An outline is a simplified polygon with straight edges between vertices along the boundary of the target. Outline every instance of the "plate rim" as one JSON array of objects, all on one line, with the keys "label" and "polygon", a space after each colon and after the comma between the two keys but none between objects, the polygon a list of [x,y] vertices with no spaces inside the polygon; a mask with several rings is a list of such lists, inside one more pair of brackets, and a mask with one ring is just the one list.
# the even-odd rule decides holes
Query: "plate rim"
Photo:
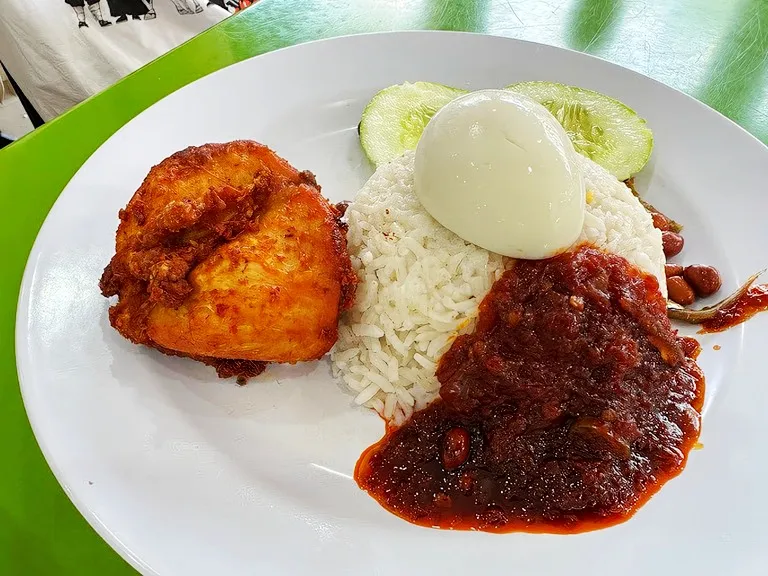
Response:
[{"label": "plate rim", "polygon": [[692,105],[707,108],[723,121],[731,125],[762,147],[764,153],[768,154],[768,145],[740,125],[709,105],[682,91],[647,75],[601,57],[565,47],[496,34],[462,31],[409,29],[355,33],[321,38],[284,46],[258,54],[230,64],[202,76],[172,91],[143,109],[107,137],[83,162],[67,181],[48,210],[29,251],[19,289],[14,318],[14,356],[18,382],[24,409],[36,442],[57,482],[73,505],[94,531],[124,560],[143,575],[162,576],[156,570],[138,556],[116,536],[114,532],[101,520],[71,486],[60,467],[60,463],[47,444],[41,431],[41,425],[30,400],[30,391],[23,383],[30,377],[26,375],[25,336],[26,326],[30,317],[31,295],[36,269],[34,259],[43,229],[49,224],[51,214],[61,202],[62,195],[98,151],[133,123],[163,101],[203,80],[256,59],[285,51],[300,49],[311,50],[315,44],[335,43],[352,39],[383,36],[412,35],[432,35],[499,39],[505,43],[530,45],[534,48],[574,54],[581,58],[592,59],[612,68],[623,70],[681,95]]}]

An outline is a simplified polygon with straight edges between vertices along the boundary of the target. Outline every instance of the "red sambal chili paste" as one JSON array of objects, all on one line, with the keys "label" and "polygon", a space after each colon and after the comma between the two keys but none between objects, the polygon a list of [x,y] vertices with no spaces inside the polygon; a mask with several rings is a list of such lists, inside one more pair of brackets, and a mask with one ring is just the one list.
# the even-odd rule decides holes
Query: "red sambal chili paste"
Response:
[{"label": "red sambal chili paste", "polygon": [[705,380],[694,359],[698,351],[695,341],[678,337],[667,317],[656,279],[639,271],[622,258],[586,246],[545,261],[519,261],[497,281],[481,305],[477,327],[472,334],[460,336],[442,358],[437,371],[442,397],[363,453],[356,469],[356,481],[387,509],[413,523],[432,527],[491,531],[580,532],[615,524],[626,519],[669,479],[680,473],[699,434]]},{"label": "red sambal chili paste", "polygon": [[768,311],[768,284],[751,287],[747,292],[732,305],[718,311],[713,318],[706,321],[701,324],[703,333],[720,332],[744,322],[753,316],[764,311]]}]

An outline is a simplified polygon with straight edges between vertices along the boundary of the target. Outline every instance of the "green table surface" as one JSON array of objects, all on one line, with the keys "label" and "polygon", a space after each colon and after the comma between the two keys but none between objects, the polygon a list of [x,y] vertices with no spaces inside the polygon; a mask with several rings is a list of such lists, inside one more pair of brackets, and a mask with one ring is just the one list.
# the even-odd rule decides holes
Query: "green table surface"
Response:
[{"label": "green table surface", "polygon": [[14,355],[14,321],[18,291],[26,259],[39,228],[53,202],[80,166],[98,147],[131,118],[171,92],[207,74],[238,61],[282,47],[327,37],[366,32],[419,29],[474,31],[535,41],[585,52],[619,63],[684,91],[725,114],[763,141],[768,143],[768,0],[262,0],[157,60],[0,152],[0,247],[3,269],[0,279],[0,433],[3,465],[0,469],[0,575],[114,575],[135,573],[90,527],[71,504],[50,471],[36,443],[26,417],[19,390]]}]

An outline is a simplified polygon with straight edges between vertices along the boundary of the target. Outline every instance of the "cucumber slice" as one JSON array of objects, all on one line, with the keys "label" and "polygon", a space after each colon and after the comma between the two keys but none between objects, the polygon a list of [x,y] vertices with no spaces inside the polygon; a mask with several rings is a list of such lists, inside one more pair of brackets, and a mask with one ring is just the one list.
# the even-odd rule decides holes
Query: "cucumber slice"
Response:
[{"label": "cucumber slice", "polygon": [[369,160],[375,165],[382,164],[402,155],[405,151],[415,149],[424,128],[433,115],[447,103],[467,91],[433,83],[420,81],[391,86],[380,91],[373,97],[364,110],[358,130],[362,146]]},{"label": "cucumber slice", "polygon": [[622,103],[597,92],[567,85],[543,81],[531,81],[509,85],[506,89],[515,91],[536,100],[547,108],[564,127],[577,150],[605,168],[620,180],[625,180],[642,169],[650,157],[653,145],[653,136],[644,119],[640,118],[634,111]]}]

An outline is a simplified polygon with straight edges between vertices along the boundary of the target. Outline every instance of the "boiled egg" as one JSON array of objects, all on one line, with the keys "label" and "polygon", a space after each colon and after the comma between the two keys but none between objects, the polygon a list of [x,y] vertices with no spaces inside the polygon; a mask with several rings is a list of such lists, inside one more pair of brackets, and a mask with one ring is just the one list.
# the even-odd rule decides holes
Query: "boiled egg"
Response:
[{"label": "boiled egg", "polygon": [[529,98],[507,90],[480,90],[460,97],[440,109],[428,123],[418,143],[415,155],[415,191],[426,210],[439,222],[465,240],[493,252],[516,258],[539,259],[550,257],[569,248],[581,234],[585,211],[585,189],[583,179],[574,161],[576,152],[564,129],[546,108]]}]

